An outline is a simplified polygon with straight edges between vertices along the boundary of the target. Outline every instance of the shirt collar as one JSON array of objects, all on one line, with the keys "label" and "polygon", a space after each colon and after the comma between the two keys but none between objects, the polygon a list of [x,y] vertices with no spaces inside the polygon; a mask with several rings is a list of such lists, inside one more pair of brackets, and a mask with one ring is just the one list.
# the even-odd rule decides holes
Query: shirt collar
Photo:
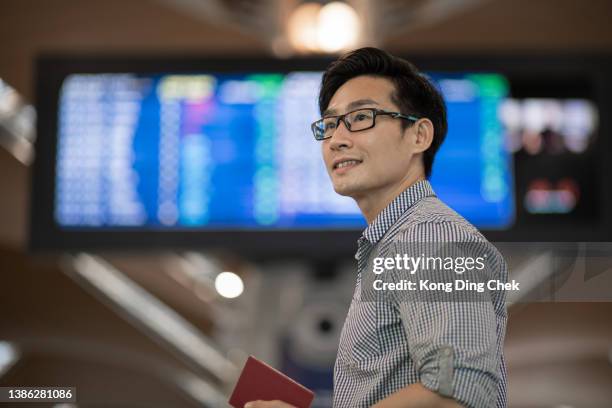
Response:
[{"label": "shirt collar", "polygon": [[376,244],[382,237],[406,211],[422,198],[435,195],[432,187],[428,180],[422,180],[413,184],[396,197],[375,219],[363,232],[362,237],[366,239],[372,244]]}]

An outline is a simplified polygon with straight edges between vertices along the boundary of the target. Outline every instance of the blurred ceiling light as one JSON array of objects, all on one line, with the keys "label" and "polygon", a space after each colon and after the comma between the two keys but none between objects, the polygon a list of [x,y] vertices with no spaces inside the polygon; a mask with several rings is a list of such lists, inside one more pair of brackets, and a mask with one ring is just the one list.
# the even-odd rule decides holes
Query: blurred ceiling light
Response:
[{"label": "blurred ceiling light", "polygon": [[318,15],[317,39],[320,49],[326,52],[335,52],[349,48],[357,43],[360,30],[360,20],[355,10],[347,4],[340,2],[332,2],[322,7]]},{"label": "blurred ceiling light", "polygon": [[4,341],[0,341],[0,377],[2,377],[5,373],[9,371],[12,366],[16,363],[19,358],[19,353],[15,346],[9,342]]},{"label": "blurred ceiling light", "polygon": [[228,299],[232,299],[241,295],[244,290],[244,283],[242,279],[238,274],[231,272],[223,272],[221,261],[212,255],[198,252],[187,252],[182,256],[172,256],[167,259],[168,264],[165,269],[167,273],[179,283],[191,291],[201,300],[207,303],[210,308],[215,307],[212,303],[222,297]]},{"label": "blurred ceiling light", "polygon": [[288,34],[289,42],[294,49],[299,52],[325,52],[332,53],[353,47],[357,44],[361,29],[360,19],[356,11],[346,3],[340,2],[331,2],[322,7],[319,3],[308,2],[302,4],[295,9],[288,20]]},{"label": "blurred ceiling light", "polygon": [[288,34],[290,44],[298,51],[304,52],[307,51],[318,51],[317,31],[318,17],[322,5],[315,3],[304,3],[296,8],[289,18],[288,23]]},{"label": "blurred ceiling light", "polygon": [[215,282],[215,287],[217,291],[222,297],[229,298],[235,298],[241,295],[244,289],[244,285],[242,279],[235,273],[225,271],[227,272],[222,272],[216,277]]}]

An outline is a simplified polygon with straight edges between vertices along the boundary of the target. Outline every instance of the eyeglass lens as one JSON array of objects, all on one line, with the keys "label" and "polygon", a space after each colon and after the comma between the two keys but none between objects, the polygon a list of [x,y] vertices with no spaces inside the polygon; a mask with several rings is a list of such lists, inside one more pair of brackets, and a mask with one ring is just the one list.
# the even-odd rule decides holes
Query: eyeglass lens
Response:
[{"label": "eyeglass lens", "polygon": [[[345,124],[350,131],[357,131],[366,129],[373,126],[375,113],[370,109],[363,109],[348,113],[344,117]],[[324,136],[329,137],[332,135],[338,125],[340,117],[332,117],[328,118],[324,118],[323,121]]]}]

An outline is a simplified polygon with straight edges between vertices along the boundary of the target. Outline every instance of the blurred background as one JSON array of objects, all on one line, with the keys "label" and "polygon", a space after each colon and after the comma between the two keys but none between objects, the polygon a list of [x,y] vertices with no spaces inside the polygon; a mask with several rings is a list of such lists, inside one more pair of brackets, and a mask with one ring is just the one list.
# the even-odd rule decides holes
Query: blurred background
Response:
[{"label": "blurred background", "polygon": [[336,55],[359,46],[375,45],[417,63],[443,92],[449,110],[449,135],[436,160],[432,181],[437,194],[482,230],[501,249],[524,290],[509,299],[510,316],[506,340],[510,407],[612,407],[612,174],[609,113],[612,106],[612,1],[599,0],[356,0],[350,1],[242,0],[2,0],[0,10],[0,386],[76,386],[76,404],[46,404],[59,407],[223,407],[248,354],[264,360],[317,392],[314,407],[331,406],[332,372],[340,332],[355,285],[355,242],[365,225],[354,203],[333,193],[308,125],[318,118],[316,100],[321,73]]}]

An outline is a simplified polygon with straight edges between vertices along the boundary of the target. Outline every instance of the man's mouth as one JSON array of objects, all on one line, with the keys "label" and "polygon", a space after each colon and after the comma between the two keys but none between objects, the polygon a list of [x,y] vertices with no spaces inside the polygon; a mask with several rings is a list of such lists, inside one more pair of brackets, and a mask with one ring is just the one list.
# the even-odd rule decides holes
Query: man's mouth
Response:
[{"label": "man's mouth", "polygon": [[339,161],[332,166],[335,171],[339,171],[343,172],[348,171],[348,169],[352,168],[360,164],[361,162],[360,160],[352,159],[345,159],[347,160],[343,160]]}]

